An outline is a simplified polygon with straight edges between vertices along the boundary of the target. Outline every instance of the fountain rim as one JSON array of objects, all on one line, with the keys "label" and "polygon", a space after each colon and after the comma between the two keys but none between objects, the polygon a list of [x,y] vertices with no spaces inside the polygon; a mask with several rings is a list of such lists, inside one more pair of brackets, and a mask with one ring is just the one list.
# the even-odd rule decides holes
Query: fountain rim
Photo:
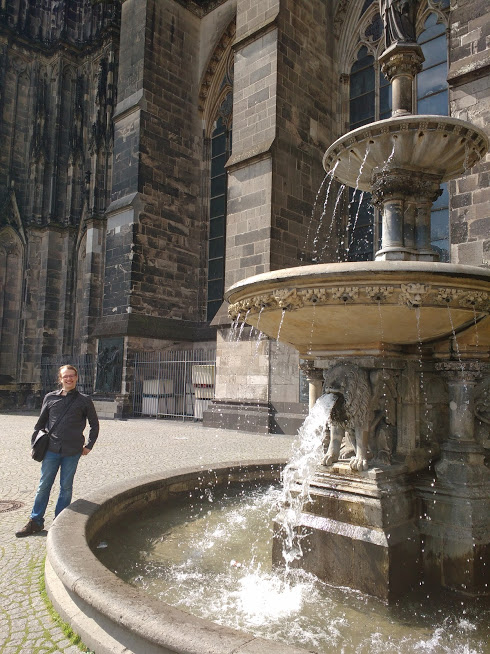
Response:
[{"label": "fountain rim", "polygon": [[325,282],[331,282],[338,280],[343,282],[366,281],[375,282],[375,277],[385,277],[400,278],[407,282],[414,281],[426,283],[439,277],[450,277],[456,279],[478,280],[490,282],[490,269],[460,264],[418,261],[382,261],[378,261],[313,264],[275,270],[251,276],[237,282],[227,289],[224,296],[226,301],[232,303],[244,292],[254,293],[263,287],[269,287],[273,285],[277,287],[291,285],[300,279],[303,284]]},{"label": "fountain rim", "polygon": [[[484,147],[479,150],[480,158],[484,157],[490,146],[490,139],[484,130],[464,120],[455,117],[432,114],[406,114],[372,122],[345,133],[337,139],[329,146],[324,155],[322,161],[324,169],[329,173],[334,167],[333,163],[340,153],[370,138],[383,134],[387,130],[395,134],[397,130],[393,128],[407,129],[410,122],[414,123],[414,129],[421,129],[421,123],[435,123],[439,125],[458,127],[476,135],[484,141]],[[438,131],[431,128],[427,127],[428,131]]]},{"label": "fountain rim", "polygon": [[97,490],[74,502],[59,515],[48,532],[45,577],[48,595],[56,610],[73,628],[87,646],[101,654],[144,650],[150,654],[165,653],[200,654],[204,647],[215,654],[304,654],[306,650],[279,642],[268,640],[203,619],[169,605],[122,581],[98,560],[89,545],[106,522],[119,511],[119,516],[128,508],[138,509],[138,502],[146,502],[152,493],[165,490],[174,499],[174,493],[186,493],[200,481],[217,479],[218,475],[256,473],[245,480],[249,482],[260,479],[260,472],[268,472],[278,478],[280,470],[286,463],[285,459],[272,458],[237,462],[226,462],[207,467],[184,468],[123,481]]}]

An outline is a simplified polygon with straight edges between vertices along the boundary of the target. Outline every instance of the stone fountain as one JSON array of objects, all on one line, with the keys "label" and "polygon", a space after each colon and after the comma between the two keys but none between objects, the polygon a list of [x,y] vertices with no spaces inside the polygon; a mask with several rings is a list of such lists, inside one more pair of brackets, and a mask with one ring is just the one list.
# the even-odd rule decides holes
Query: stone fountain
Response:
[{"label": "stone fountain", "polygon": [[[485,462],[485,446],[488,442],[490,379],[490,270],[474,267],[441,263],[430,242],[430,210],[440,193],[440,184],[463,174],[486,154],[489,140],[483,131],[459,119],[435,115],[415,115],[412,110],[412,83],[423,62],[422,50],[414,41],[410,15],[396,16],[390,3],[382,3],[388,46],[380,59],[383,71],[392,83],[393,117],[361,127],[339,138],[324,154],[324,167],[338,182],[372,193],[372,201],[382,214],[382,244],[373,262],[311,265],[261,274],[235,284],[227,293],[230,315],[298,349],[310,384],[310,405],[323,391],[339,398],[328,422],[325,456],[310,484],[310,500],[304,507],[296,529],[303,534],[303,557],[295,563],[330,583],[348,586],[391,602],[419,582],[431,588],[444,587],[474,596],[490,593],[490,511],[490,471]],[[279,537],[272,552],[276,563],[283,559]]]}]

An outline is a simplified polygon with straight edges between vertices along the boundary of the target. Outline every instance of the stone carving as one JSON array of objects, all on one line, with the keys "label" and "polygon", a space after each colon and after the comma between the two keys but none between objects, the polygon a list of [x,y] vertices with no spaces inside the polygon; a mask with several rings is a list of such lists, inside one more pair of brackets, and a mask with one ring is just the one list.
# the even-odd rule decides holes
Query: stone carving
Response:
[{"label": "stone carving", "polygon": [[322,303],[326,302],[328,298],[328,294],[326,288],[312,288],[298,291],[298,295],[302,297],[305,304],[313,304]]},{"label": "stone carving", "polygon": [[426,298],[430,290],[430,286],[422,284],[412,283],[410,284],[401,284],[401,292],[399,298],[399,303],[407,305],[412,308],[416,308],[420,306]]},{"label": "stone carving", "polygon": [[462,293],[459,298],[459,305],[463,307],[468,307],[476,309],[487,312],[490,311],[490,298],[488,293],[480,292],[474,291],[476,292],[468,292]]},{"label": "stone carving", "polygon": [[324,374],[325,381],[324,392],[337,394],[339,398],[332,410],[329,421],[329,438],[327,451],[322,462],[327,467],[341,459],[350,459],[350,469],[361,471],[368,469],[368,461],[383,465],[389,465],[396,446],[396,433],[397,381],[394,373],[386,370],[374,370],[369,373],[363,369],[353,364],[336,364]]},{"label": "stone carving", "polygon": [[99,349],[97,357],[97,365],[96,392],[109,393],[120,392],[121,388],[122,366],[124,344],[123,339],[119,338],[99,340]]},{"label": "stone carving", "polygon": [[339,287],[337,288],[332,288],[332,297],[337,300],[339,299],[343,301],[343,302],[352,301],[357,299],[359,294],[359,287]]},{"label": "stone carving", "polygon": [[411,43],[416,42],[416,33],[415,24],[418,0],[380,0],[380,12],[385,28],[385,47],[387,48],[394,43]]},{"label": "stone carving", "polygon": [[324,373],[324,392],[335,394],[338,398],[331,412],[328,422],[330,437],[327,451],[323,460],[323,465],[329,466],[339,460],[343,438],[346,436],[355,453],[349,462],[352,470],[362,471],[368,468],[367,456],[368,444],[368,426],[372,392],[367,372],[354,364],[346,364],[338,363]]},{"label": "stone carving", "polygon": [[298,295],[296,289],[282,289],[274,291],[273,296],[276,301],[278,306],[283,309],[295,308],[303,305],[302,299]]},{"label": "stone carving", "polygon": [[384,302],[392,295],[394,291],[394,287],[382,286],[369,286],[364,289],[367,296],[374,302]]},{"label": "stone carving", "polygon": [[307,306],[345,303],[364,304],[368,301],[374,303],[396,303],[406,305],[410,308],[416,308],[423,305],[440,306],[454,306],[487,313],[490,311],[490,299],[488,293],[448,287],[434,288],[427,284],[412,283],[402,284],[366,286],[318,287],[297,289],[286,288],[273,290],[269,293],[242,299],[235,303],[231,304],[228,311],[231,318],[235,319],[239,314],[244,314],[248,312],[255,313],[265,310],[280,308],[290,310],[294,310]]}]

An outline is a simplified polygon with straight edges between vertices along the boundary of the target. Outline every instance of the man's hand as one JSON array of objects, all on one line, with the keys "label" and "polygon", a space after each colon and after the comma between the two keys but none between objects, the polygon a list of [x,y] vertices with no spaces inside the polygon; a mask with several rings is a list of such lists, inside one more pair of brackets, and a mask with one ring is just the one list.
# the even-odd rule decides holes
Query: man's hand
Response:
[{"label": "man's hand", "polygon": [[82,453],[83,456],[88,455],[91,451],[92,450],[86,447],[84,447]]}]

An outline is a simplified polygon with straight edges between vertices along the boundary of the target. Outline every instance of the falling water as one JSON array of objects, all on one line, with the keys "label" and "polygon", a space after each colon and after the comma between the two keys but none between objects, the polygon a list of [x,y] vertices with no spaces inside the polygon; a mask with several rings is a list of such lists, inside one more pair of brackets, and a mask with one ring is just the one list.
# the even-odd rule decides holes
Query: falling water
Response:
[{"label": "falling water", "polygon": [[396,138],[394,138],[393,141],[393,146],[390,154],[383,167],[383,170],[386,170],[391,162],[395,154]]},{"label": "falling water", "polygon": [[334,224],[337,213],[338,206],[346,186],[342,184],[339,189],[334,206],[334,208],[327,236],[326,236],[323,247],[321,251],[320,260],[322,259],[327,246],[331,240],[333,232]]},{"label": "falling water", "polygon": [[304,505],[310,499],[309,490],[312,479],[323,453],[323,443],[327,426],[333,406],[337,400],[337,394],[327,393],[318,399],[308,415],[298,433],[298,438],[294,446],[292,456],[282,475],[283,489],[282,508],[276,519],[283,536],[283,557],[287,565],[302,556],[301,535],[297,531]]},{"label": "falling water", "polygon": [[447,306],[449,322],[450,322],[452,335],[452,344],[454,344],[454,350],[462,372],[464,372],[464,366],[461,355],[454,325],[450,308],[449,304],[448,302]]},{"label": "falling water", "polygon": [[316,300],[313,304],[313,311],[312,315],[310,331],[308,347],[308,351],[311,351],[313,339],[313,335],[315,327],[316,319]]},{"label": "falling water", "polygon": [[240,341],[243,331],[245,325],[250,312],[250,309],[248,309],[242,323],[238,334],[237,341]]},{"label": "falling water", "polygon": [[256,341],[254,353],[252,358],[253,362],[256,358],[258,354],[259,348],[264,336],[263,332],[259,330],[258,335]]},{"label": "falling water", "polygon": [[237,340],[237,334],[238,326],[241,314],[239,313],[234,321],[232,322],[229,334],[228,335],[228,342],[233,342]]},{"label": "falling water", "polygon": [[367,145],[365,154],[361,164],[359,170],[358,176],[356,180],[356,184],[354,194],[358,190],[359,184],[362,174],[362,172],[370,150],[369,145],[368,147]]},{"label": "falling water", "polygon": [[419,306],[415,306],[417,337],[419,356],[420,380],[420,388],[424,402],[425,414],[425,422],[429,433],[426,436],[426,440],[428,440],[432,431],[432,424],[429,418],[429,406],[427,392],[424,381],[423,359],[422,342],[420,319],[421,315]]},{"label": "falling water", "polygon": [[[363,201],[364,195],[364,191],[362,191],[359,198],[358,203],[358,205],[354,221],[352,225],[351,231],[352,235],[354,234],[357,224],[361,207]],[[348,256],[349,256],[351,247],[353,242],[351,238],[351,241],[348,246],[347,255]]]},{"label": "falling water", "polygon": [[262,331],[260,331],[259,327],[262,314],[263,311],[265,307],[263,304],[260,309],[257,321],[256,329],[258,333],[254,353],[252,359],[255,360],[258,354],[260,343],[263,337],[263,335]]},{"label": "falling water", "polygon": [[[303,246],[303,250],[306,251],[307,249],[309,237],[314,216],[320,195],[326,182],[330,178],[330,183],[333,178],[333,169],[324,176],[317,193],[315,199],[309,221],[306,235],[305,240]],[[327,198],[330,184],[327,191]],[[325,206],[326,201],[325,199],[324,206]]]},{"label": "falling water", "polygon": [[477,348],[479,345],[479,335],[477,317],[476,308],[474,304],[473,307],[473,317],[475,328],[475,344]]},{"label": "falling water", "polygon": [[282,310],[282,313],[279,325],[276,340],[279,341],[281,331],[284,320],[286,310],[284,307]]},{"label": "falling water", "polygon": [[328,175],[331,175],[327,189],[325,199],[323,206],[323,210],[319,220],[318,226],[314,238],[312,251],[313,253],[313,261],[318,260],[315,258],[315,254],[318,242],[320,232],[324,217],[326,216],[327,207],[330,191],[334,177],[335,171],[340,161],[337,161],[335,165]]},{"label": "falling water", "polygon": [[390,407],[387,401],[387,397],[386,376],[384,370],[385,351],[384,350],[384,329],[383,318],[381,308],[381,301],[378,296],[377,303],[380,326],[380,356],[382,364],[382,373],[383,387],[382,391],[384,404],[386,413],[386,418],[387,422],[391,423],[390,418],[394,417],[389,415],[389,411]]}]

